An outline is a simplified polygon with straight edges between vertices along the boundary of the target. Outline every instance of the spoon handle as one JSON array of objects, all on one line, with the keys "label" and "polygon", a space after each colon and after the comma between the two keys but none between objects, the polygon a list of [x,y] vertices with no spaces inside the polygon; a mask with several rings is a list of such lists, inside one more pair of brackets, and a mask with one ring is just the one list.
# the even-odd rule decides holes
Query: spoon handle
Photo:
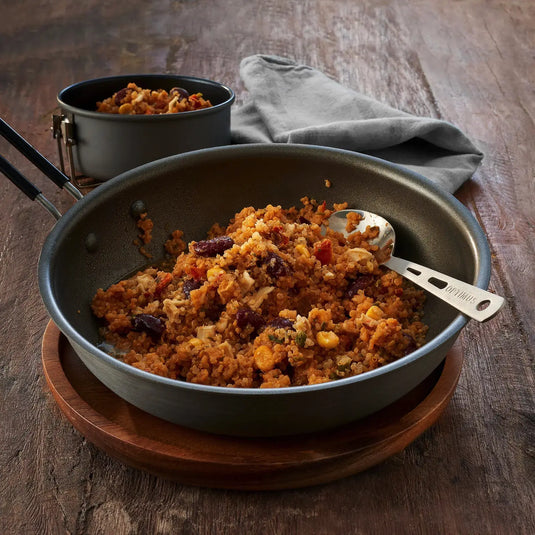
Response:
[{"label": "spoon handle", "polygon": [[464,314],[478,321],[483,322],[493,317],[505,303],[503,298],[473,285],[469,284],[413,262],[392,256],[383,264],[449,304]]}]

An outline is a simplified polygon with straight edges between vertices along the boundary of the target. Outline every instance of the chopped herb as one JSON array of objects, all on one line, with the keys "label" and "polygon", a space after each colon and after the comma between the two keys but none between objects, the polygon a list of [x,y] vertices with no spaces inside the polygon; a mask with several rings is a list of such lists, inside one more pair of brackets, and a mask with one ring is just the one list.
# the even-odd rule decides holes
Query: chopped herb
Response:
[{"label": "chopped herb", "polygon": [[284,343],[285,340],[277,337],[277,336],[271,334],[270,333],[269,338],[272,342],[281,344]]},{"label": "chopped herb", "polygon": [[304,347],[307,337],[306,333],[302,331],[299,331],[296,336],[295,340],[296,344],[300,347]]}]

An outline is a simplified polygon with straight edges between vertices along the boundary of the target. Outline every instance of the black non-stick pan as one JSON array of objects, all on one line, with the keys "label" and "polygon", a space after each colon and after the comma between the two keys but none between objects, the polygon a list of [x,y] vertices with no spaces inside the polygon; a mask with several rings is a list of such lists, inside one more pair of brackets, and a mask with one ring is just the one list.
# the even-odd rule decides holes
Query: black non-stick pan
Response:
[{"label": "black non-stick pan", "polygon": [[398,254],[485,289],[490,279],[490,252],[483,232],[468,210],[457,200],[417,174],[381,160],[348,151],[304,145],[246,145],[207,149],[161,159],[115,177],[89,193],[60,218],[43,245],[38,272],[40,292],[49,314],[93,374],[118,395],[147,412],[178,424],[214,433],[248,436],[272,436],[317,431],[347,423],[386,407],[423,381],[442,361],[468,319],[431,296],[427,300],[424,320],[431,326],[427,344],[398,361],[362,375],[317,385],[272,389],[245,389],[203,386],[160,377],[129,366],[98,349],[98,326],[89,305],[97,289],[106,287],[143,266],[148,262],[133,242],[137,236],[136,217],[145,210],[154,223],[152,240],[148,248],[155,261],[163,256],[163,244],[174,229],[183,229],[186,241],[202,239],[215,221],[223,224],[244,206],[262,207],[270,203],[287,207],[299,204],[303,195],[330,203],[347,201],[350,206],[386,215],[396,229]]}]

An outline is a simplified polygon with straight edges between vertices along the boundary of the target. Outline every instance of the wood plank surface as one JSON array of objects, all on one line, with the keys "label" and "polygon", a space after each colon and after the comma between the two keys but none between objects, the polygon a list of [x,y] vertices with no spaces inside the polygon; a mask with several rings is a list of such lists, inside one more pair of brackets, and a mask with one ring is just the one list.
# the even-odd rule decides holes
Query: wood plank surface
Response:
[{"label": "wood plank surface", "polygon": [[99,448],[128,465],[170,480],[201,487],[241,490],[277,490],[308,487],[330,482],[368,469],[401,451],[436,422],[447,406],[455,390],[462,368],[462,353],[457,346],[449,352],[445,362],[420,384],[401,399],[369,417],[328,431],[285,437],[245,438],[216,435],[193,430],[164,421],[132,406],[103,385],[83,364],[72,347],[51,320],[43,335],[42,353],[43,369],[48,385],[62,412],[80,433]]},{"label": "wood plank surface", "polygon": [[[240,59],[254,53],[278,54],[314,66],[346,85],[406,112],[449,120],[463,129],[485,153],[485,159],[473,178],[456,195],[474,213],[488,237],[494,259],[490,288],[508,300],[498,317],[485,324],[469,323],[460,338],[465,364],[454,398],[438,422],[408,448],[368,471],[324,485],[304,489],[275,492],[226,491],[185,486],[128,467],[87,442],[62,415],[47,386],[39,359],[41,340],[49,318],[39,297],[36,270],[40,249],[54,220],[5,180],[0,180],[0,393],[0,533],[32,534],[311,533],[531,534],[535,532],[534,408],[535,286],[535,198],[534,103],[535,4],[530,0],[462,0],[446,2],[439,0],[269,0],[244,2],[236,0],[178,0],[114,2],[22,0],[2,3],[0,22],[0,115],[55,164],[59,163],[49,127],[57,92],[69,84],[94,77],[137,72],[172,72],[216,79],[234,88],[238,107],[248,98],[238,71]],[[74,202],[46,180],[1,138],[0,151],[43,190],[62,212]]]}]

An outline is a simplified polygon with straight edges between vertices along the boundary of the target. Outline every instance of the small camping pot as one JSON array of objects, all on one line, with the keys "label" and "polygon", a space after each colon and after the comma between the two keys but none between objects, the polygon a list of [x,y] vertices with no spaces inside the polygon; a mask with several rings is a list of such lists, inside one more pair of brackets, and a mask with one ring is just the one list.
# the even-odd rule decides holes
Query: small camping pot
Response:
[{"label": "small camping pot", "polygon": [[[231,89],[215,81],[187,76],[160,74],[137,74],[116,76],[89,80],[70,85],[59,92],[57,99],[62,113],[53,117],[53,135],[58,141],[58,149],[62,168],[64,160],[61,139],[65,146],[69,162],[71,179],[81,175],[103,182],[123,172],[160,158],[199,149],[226,145],[230,144],[230,108],[236,97]],[[97,112],[97,102],[102,101],[126,86],[131,81],[143,89],[170,90],[175,87],[183,88],[190,94],[201,93],[203,98],[211,102],[212,107],[176,113],[145,115],[127,115]]]}]

